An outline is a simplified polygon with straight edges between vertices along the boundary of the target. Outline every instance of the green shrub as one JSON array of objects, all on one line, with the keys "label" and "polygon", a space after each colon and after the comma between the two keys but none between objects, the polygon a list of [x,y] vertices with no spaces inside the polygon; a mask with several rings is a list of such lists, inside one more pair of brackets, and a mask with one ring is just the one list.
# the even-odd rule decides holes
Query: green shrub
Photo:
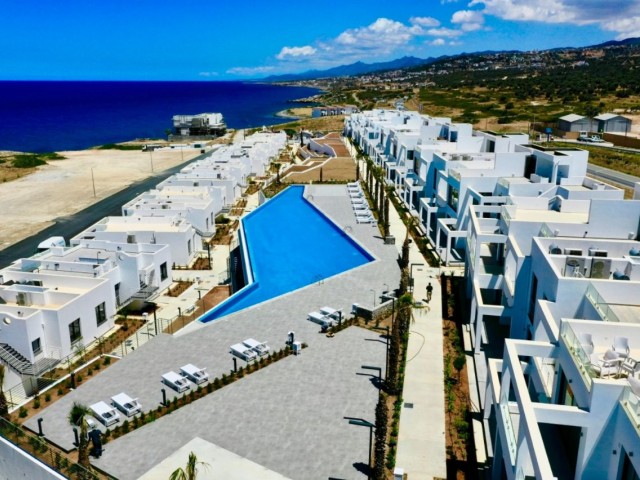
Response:
[{"label": "green shrub", "polygon": [[104,359],[103,363],[106,367],[107,366],[111,363],[111,358],[107,356]]},{"label": "green shrub", "polygon": [[23,405],[19,410],[19,416],[20,418],[24,418],[26,417],[28,413],[25,407]]},{"label": "green shrub", "polygon": [[46,402],[50,402],[51,400],[51,394],[47,392],[44,397],[45,401]]},{"label": "green shrub", "polygon": [[60,396],[61,396],[65,393],[64,392],[62,387],[58,387],[57,391],[57,395]]},{"label": "green shrub", "polygon": [[18,154],[17,156],[16,154],[12,163],[14,168],[31,168],[47,164],[46,161],[42,160],[39,156],[35,155],[25,154]]}]

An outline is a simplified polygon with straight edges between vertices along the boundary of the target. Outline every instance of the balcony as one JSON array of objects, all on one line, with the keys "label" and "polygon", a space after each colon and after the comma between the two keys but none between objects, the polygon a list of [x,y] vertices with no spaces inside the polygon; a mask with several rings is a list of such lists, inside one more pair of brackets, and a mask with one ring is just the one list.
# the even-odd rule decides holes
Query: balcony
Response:
[{"label": "balcony", "polygon": [[586,297],[601,317],[603,321],[608,322],[615,322],[619,324],[620,320],[616,314],[615,314],[610,306],[599,293],[592,283],[590,283],[585,293]]},{"label": "balcony", "polygon": [[589,391],[593,382],[593,378],[597,378],[598,376],[591,363],[590,355],[585,348],[586,347],[580,339],[578,335],[568,322],[563,322],[561,330],[561,337],[564,341],[569,352],[576,366],[586,385]]},{"label": "balcony", "polygon": [[621,396],[620,401],[623,408],[627,413],[632,423],[640,435],[640,401],[639,394],[633,391],[632,387],[625,387]]}]

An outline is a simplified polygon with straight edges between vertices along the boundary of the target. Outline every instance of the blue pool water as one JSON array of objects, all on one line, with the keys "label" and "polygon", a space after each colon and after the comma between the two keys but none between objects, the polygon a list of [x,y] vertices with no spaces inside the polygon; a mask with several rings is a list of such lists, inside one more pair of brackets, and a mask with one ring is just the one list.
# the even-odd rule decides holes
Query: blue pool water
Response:
[{"label": "blue pool water", "polygon": [[205,323],[311,284],[372,261],[373,257],[355,242],[303,197],[304,186],[292,186],[245,217],[242,222],[246,246],[243,253],[245,265],[250,262],[253,281],[224,302],[203,315],[199,320]]}]

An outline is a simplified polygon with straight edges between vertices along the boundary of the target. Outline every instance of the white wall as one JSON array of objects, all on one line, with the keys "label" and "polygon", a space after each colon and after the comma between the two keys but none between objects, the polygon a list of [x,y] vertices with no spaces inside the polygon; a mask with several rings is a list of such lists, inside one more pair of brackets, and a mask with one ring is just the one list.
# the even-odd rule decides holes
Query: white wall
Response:
[{"label": "white wall", "polygon": [[57,473],[47,466],[14,445],[0,436],[0,480],[16,480],[20,479],[29,480],[65,480],[65,477]]}]

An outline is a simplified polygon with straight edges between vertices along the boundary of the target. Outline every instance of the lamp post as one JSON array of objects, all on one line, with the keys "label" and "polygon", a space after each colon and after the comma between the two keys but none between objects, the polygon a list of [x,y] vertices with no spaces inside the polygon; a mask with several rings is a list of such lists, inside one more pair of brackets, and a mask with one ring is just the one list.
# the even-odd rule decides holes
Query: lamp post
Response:
[{"label": "lamp post", "polygon": [[369,365],[362,365],[361,368],[365,370],[373,370],[378,372],[378,388],[380,391],[382,384],[382,369],[383,368]]},{"label": "lamp post", "polygon": [[150,149],[150,159],[151,173],[154,173],[153,158],[153,149]]},{"label": "lamp post", "polygon": [[349,424],[352,425],[367,427],[369,428],[369,445],[368,462],[369,470],[368,477],[370,480],[371,476],[370,472],[372,469],[371,460],[372,454],[373,432],[375,425],[365,420],[361,419],[350,418],[344,417],[349,420]]},{"label": "lamp post", "polygon": [[373,294],[373,307],[375,310],[376,302],[376,293],[374,289],[370,289],[370,290]]}]

